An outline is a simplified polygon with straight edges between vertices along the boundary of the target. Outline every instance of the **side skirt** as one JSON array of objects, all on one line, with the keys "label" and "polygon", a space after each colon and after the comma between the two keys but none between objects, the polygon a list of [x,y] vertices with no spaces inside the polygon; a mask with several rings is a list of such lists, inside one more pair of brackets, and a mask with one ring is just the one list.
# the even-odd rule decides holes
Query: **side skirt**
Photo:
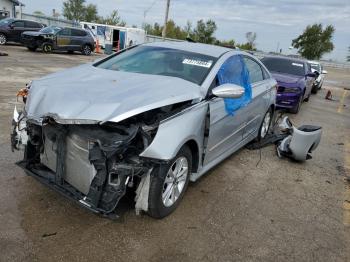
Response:
[{"label": "side skirt", "polygon": [[248,136],[239,143],[233,147],[229,150],[220,155],[220,156],[211,162],[204,166],[196,173],[192,173],[190,179],[191,182],[195,182],[197,180],[207,172],[211,169],[230,156],[235,152],[253,140],[257,137],[258,130],[253,133],[253,134]]}]

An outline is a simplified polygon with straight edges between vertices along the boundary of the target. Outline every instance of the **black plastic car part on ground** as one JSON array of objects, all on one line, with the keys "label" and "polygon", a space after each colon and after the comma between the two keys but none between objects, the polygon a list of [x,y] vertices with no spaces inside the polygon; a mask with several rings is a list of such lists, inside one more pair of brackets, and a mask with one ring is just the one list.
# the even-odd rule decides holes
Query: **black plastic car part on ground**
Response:
[{"label": "black plastic car part on ground", "polygon": [[66,51],[70,53],[76,51],[80,52],[85,55],[89,55],[93,52],[95,47],[95,43],[93,38],[90,33],[83,29],[76,28],[60,27],[51,26],[44,28],[38,32],[26,32],[22,33],[22,43],[31,51],[35,51],[39,48],[46,53],[52,52],[53,50]]}]

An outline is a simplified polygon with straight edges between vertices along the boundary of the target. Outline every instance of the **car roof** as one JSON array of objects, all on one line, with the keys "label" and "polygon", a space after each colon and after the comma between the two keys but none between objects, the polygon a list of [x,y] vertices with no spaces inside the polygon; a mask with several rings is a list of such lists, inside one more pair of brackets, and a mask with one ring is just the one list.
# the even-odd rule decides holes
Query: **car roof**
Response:
[{"label": "car roof", "polygon": [[25,21],[34,22],[39,24],[43,24],[42,23],[32,20],[25,19],[13,18],[14,23],[16,21]]},{"label": "car roof", "polygon": [[321,64],[317,61],[308,61],[308,63],[313,64],[319,65]]},{"label": "car roof", "polygon": [[273,60],[273,58],[286,60],[296,62],[303,63],[303,64],[307,62],[306,60],[302,59],[295,58],[282,56],[266,56],[262,59],[266,58],[270,58],[268,59],[272,58]]},{"label": "car roof", "polygon": [[206,44],[189,42],[185,41],[173,42],[168,41],[166,42],[155,42],[144,44],[146,46],[162,47],[180,50],[197,53],[214,57],[218,58],[224,54],[230,51],[236,51],[236,50],[224,47]]}]

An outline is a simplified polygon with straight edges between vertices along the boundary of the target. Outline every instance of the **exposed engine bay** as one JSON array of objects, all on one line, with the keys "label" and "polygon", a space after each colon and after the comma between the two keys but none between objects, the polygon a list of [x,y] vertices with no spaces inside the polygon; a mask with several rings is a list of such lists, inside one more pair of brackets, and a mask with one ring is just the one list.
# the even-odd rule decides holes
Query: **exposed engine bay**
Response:
[{"label": "exposed engine bay", "polygon": [[[136,197],[136,205],[147,212],[147,203],[137,203],[141,201],[147,201],[147,199],[139,199],[146,194],[142,192],[146,177],[150,175],[153,168],[157,165],[162,165],[163,161],[141,157],[139,156],[151,143],[157,132],[158,126],[161,121],[177,113],[191,105],[191,100],[151,110],[124,120],[118,123],[108,122],[101,124],[65,124],[59,123],[49,116],[43,118],[41,123],[26,118],[25,111],[18,113],[15,107],[13,126],[13,132],[11,138],[12,150],[25,149],[24,159],[17,164],[29,174],[48,186],[76,201],[81,205],[97,213],[108,216],[114,213],[119,201],[125,194],[128,187],[134,188],[137,193]],[[25,102],[27,94],[20,94]]]}]

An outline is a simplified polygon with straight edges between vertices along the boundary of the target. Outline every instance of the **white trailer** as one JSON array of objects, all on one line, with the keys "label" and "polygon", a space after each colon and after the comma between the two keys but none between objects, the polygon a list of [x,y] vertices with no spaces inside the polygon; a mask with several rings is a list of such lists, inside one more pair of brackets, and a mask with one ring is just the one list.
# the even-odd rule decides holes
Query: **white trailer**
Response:
[{"label": "white trailer", "polygon": [[87,22],[80,22],[81,27],[87,30],[92,34],[96,41],[98,40],[100,47],[105,48],[106,44],[111,44],[114,50],[120,50],[130,46],[144,43],[146,39],[146,32],[142,29],[126,27],[117,26],[100,24]]}]

